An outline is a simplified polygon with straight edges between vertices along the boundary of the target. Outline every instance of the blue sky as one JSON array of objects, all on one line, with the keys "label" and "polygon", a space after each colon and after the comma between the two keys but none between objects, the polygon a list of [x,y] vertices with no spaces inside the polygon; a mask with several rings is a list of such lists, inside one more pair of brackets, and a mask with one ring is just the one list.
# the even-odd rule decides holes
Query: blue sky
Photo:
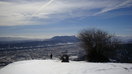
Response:
[{"label": "blue sky", "polygon": [[37,38],[47,38],[55,36],[68,35],[77,35],[82,29],[86,29],[95,28],[104,30],[113,34],[113,33],[119,36],[126,37],[132,37],[132,0],[0,0],[0,37],[18,37]]}]

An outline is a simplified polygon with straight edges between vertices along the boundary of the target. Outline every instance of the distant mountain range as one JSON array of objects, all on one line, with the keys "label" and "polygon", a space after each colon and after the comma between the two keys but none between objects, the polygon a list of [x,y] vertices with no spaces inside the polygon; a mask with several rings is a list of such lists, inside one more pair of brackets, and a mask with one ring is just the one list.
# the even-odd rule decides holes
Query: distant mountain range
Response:
[{"label": "distant mountain range", "polygon": [[37,39],[33,40],[34,39],[19,38],[6,37],[4,38],[5,37],[0,37],[0,48],[5,48],[10,45],[10,47],[14,47],[14,46],[18,47],[22,47],[35,46],[40,46],[55,45],[59,44],[74,43],[79,42],[79,39],[75,36],[56,36],[54,37],[49,39],[41,40],[35,40]]},{"label": "distant mountain range", "polygon": [[[53,37],[49,39],[33,39],[18,37],[0,37],[0,44],[3,43],[13,43],[11,42],[15,43],[28,42],[40,42],[47,43],[45,42],[50,43],[62,43],[73,42],[77,42],[80,40],[75,36],[56,36],[54,37]],[[126,43],[132,43],[132,38],[128,37],[130,38],[126,37],[118,37],[119,39]]]},{"label": "distant mountain range", "polygon": [[32,39],[19,37],[0,37],[0,42],[26,42],[29,41],[27,42],[32,41],[46,41],[59,42],[74,42],[78,41],[78,38],[75,36],[56,36],[54,37],[53,37],[49,39]]},{"label": "distant mountain range", "polygon": [[66,42],[78,42],[79,40],[77,37],[73,36],[56,36],[48,40],[52,41],[63,42],[61,43]]}]

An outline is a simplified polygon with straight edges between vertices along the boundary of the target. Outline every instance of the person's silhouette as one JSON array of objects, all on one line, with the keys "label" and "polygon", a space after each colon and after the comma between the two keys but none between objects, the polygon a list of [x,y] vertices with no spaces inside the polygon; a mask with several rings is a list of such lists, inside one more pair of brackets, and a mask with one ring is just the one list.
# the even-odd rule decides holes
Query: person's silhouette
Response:
[{"label": "person's silhouette", "polygon": [[50,57],[51,60],[53,56],[51,52]]}]

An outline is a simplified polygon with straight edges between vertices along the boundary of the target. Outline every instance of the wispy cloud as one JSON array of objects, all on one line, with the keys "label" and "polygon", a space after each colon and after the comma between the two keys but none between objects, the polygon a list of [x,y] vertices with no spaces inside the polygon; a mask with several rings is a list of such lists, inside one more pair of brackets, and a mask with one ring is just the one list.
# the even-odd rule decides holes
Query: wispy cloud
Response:
[{"label": "wispy cloud", "polygon": [[45,24],[53,22],[57,20],[60,20],[68,18],[82,17],[93,16],[99,15],[116,9],[128,7],[132,6],[132,0],[0,0],[0,25],[3,26],[23,25],[28,25],[43,24],[41,23]]},{"label": "wispy cloud", "polygon": [[118,2],[107,7],[102,9],[102,10],[96,13],[95,15],[101,14],[109,11],[121,8],[123,8],[127,7],[132,6],[132,0],[125,0],[127,1],[119,2]]}]

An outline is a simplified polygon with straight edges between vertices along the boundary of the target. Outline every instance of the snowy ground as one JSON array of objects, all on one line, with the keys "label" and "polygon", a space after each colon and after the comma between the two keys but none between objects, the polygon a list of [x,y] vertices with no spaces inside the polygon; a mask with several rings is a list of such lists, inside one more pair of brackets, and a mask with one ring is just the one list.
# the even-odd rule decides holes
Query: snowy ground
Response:
[{"label": "snowy ground", "polygon": [[13,63],[8,65],[1,69],[0,70],[0,74],[132,74],[132,64],[128,64],[112,63],[96,63],[80,62],[75,62],[71,61],[70,63],[61,63],[60,61],[56,60],[30,60],[28,61],[22,61]]}]

